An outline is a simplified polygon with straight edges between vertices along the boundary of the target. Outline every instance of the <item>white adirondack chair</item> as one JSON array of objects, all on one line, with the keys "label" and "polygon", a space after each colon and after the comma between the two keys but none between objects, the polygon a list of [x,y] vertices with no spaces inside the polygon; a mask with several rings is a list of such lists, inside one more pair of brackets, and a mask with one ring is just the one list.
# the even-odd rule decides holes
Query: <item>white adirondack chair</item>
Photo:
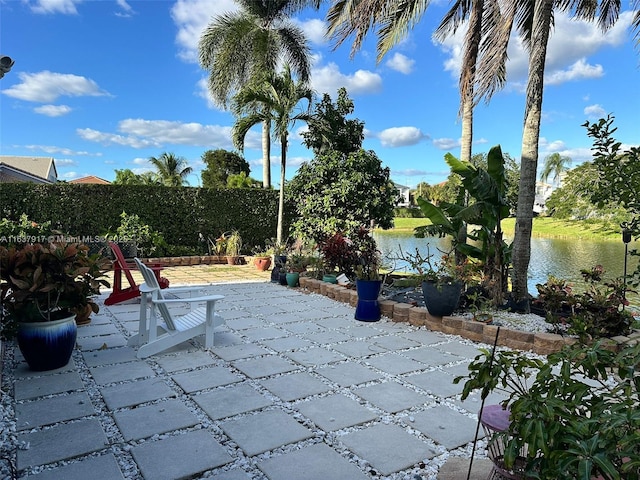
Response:
[{"label": "white adirondack chair", "polygon": [[[214,328],[224,324],[224,318],[215,313],[215,303],[225,297],[221,295],[212,295],[200,297],[171,299],[165,298],[163,294],[195,290],[192,288],[172,288],[161,290],[154,272],[136,258],[135,261],[146,282],[140,286],[141,297],[139,327],[138,333],[128,340],[128,346],[139,346],[137,353],[137,358],[144,358],[161,352],[169,348],[200,335],[205,335],[205,348],[210,349],[214,347]],[[182,316],[173,316],[167,307],[169,303],[194,303],[206,302],[206,306],[194,309]],[[158,323],[158,312],[163,321]]]}]

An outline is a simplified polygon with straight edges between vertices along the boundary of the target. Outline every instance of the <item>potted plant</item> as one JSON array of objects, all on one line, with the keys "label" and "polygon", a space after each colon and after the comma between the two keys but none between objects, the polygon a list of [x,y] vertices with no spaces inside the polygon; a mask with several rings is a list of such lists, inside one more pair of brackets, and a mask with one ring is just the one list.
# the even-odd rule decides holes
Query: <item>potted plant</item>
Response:
[{"label": "potted plant", "polygon": [[110,260],[100,252],[96,253],[88,253],[86,257],[86,267],[87,271],[82,276],[81,288],[78,292],[77,305],[70,310],[76,315],[75,320],[77,325],[85,325],[90,323],[90,317],[91,313],[99,313],[99,307],[95,302],[94,296],[100,294],[100,287],[110,288],[110,284],[105,278],[105,274],[110,268]]},{"label": "potted plant", "polygon": [[355,252],[351,240],[341,232],[337,232],[332,235],[325,237],[318,245],[319,252],[323,260],[324,270],[324,275],[328,277],[322,280],[338,283],[335,279],[338,273],[343,273],[349,277],[353,277],[354,273],[353,269],[356,263]]},{"label": "potted plant", "polygon": [[227,261],[228,265],[236,265],[238,261],[242,247],[242,239],[237,229],[232,231],[224,235],[226,241],[225,245]]},{"label": "potted plant", "polygon": [[381,314],[378,299],[382,282],[380,278],[379,270],[381,266],[381,255],[377,248],[376,242],[370,235],[367,229],[361,227],[356,234],[353,243],[354,254],[352,256],[356,261],[354,268],[356,279],[356,289],[358,296],[355,314],[355,319],[362,321],[377,321],[381,319]]},{"label": "potted plant", "polygon": [[299,277],[300,273],[304,271],[307,264],[305,255],[295,253],[288,256],[285,266],[286,276],[287,285],[291,287],[298,286],[299,282]]},{"label": "potted plant", "polygon": [[31,369],[39,371],[60,368],[68,363],[75,345],[77,329],[74,310],[82,304],[90,304],[93,311],[97,311],[97,307],[88,294],[94,294],[104,281],[99,279],[102,262],[96,257],[89,257],[87,245],[74,243],[54,242],[27,244],[21,248],[0,246],[0,299],[2,303],[2,338],[17,337],[18,345]]},{"label": "potted plant", "polygon": [[271,265],[273,252],[270,248],[266,250],[258,250],[254,251],[254,264],[259,271],[264,271],[268,270]]}]

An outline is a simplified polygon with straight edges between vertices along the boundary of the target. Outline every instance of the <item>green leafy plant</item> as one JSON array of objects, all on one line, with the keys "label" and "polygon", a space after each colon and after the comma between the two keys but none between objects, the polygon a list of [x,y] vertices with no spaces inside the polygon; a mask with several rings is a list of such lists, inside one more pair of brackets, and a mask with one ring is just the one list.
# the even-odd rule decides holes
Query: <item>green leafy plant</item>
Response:
[{"label": "green leafy plant", "polygon": [[147,224],[143,223],[138,214],[128,214],[123,211],[120,216],[121,222],[117,228],[115,234],[119,241],[133,241],[139,251],[138,256],[142,257],[147,256],[151,256],[159,249],[163,249],[166,245],[165,241],[160,233],[155,231]]},{"label": "green leafy plant", "polygon": [[523,448],[527,452],[525,460],[525,477],[544,480],[569,479],[591,479],[601,475],[605,480],[638,479],[640,462],[640,412],[637,407],[640,400],[640,385],[637,374],[640,363],[640,345],[627,345],[617,354],[603,347],[601,341],[590,345],[573,344],[550,356],[545,360],[531,358],[525,354],[508,351],[498,353],[494,360],[486,350],[469,366],[470,374],[466,377],[456,377],[455,384],[467,377],[462,396],[463,400],[475,389],[480,388],[483,399],[494,389],[506,388],[510,395],[507,402],[510,412],[510,425],[507,431],[497,434],[505,446],[505,462],[510,469]]},{"label": "green leafy plant", "polygon": [[382,263],[381,253],[378,249],[375,240],[370,234],[368,230],[364,228],[360,228],[352,240],[352,247],[355,252],[355,258],[356,262],[354,270],[357,278],[363,280],[380,280],[380,270]]},{"label": "green leafy plant", "polygon": [[353,276],[354,272],[354,267],[358,261],[350,239],[341,232],[336,232],[331,235],[326,236],[318,242],[318,248],[324,263],[324,270],[325,274],[343,273],[349,277]]},{"label": "green leafy plant", "polygon": [[230,232],[226,232],[223,236],[225,239],[225,251],[227,256],[239,256],[242,248],[243,242],[242,238],[238,230],[233,230]]},{"label": "green leafy plant", "polygon": [[100,286],[109,286],[108,282],[102,278],[110,261],[98,254],[89,254],[89,249],[85,244],[61,243],[40,243],[24,245],[21,249],[0,246],[0,298],[2,302],[2,335],[9,338],[17,331],[17,322],[43,322],[61,319],[71,315],[73,310],[81,306],[91,305],[92,311],[97,312],[98,308],[91,296],[99,293]]}]

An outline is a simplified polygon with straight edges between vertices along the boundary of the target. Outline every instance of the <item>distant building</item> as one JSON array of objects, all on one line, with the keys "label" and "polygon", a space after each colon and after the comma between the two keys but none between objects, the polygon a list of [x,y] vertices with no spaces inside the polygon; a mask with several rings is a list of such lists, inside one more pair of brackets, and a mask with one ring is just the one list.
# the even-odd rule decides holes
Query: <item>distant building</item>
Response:
[{"label": "distant building", "polygon": [[57,182],[57,173],[54,158],[50,157],[38,157],[8,156],[0,155],[0,183],[19,182],[28,182],[46,184],[51,184]]},{"label": "distant building", "polygon": [[79,178],[69,181],[69,183],[78,184],[111,184],[111,182],[96,176],[90,175],[91,176],[87,176]]},{"label": "distant building", "polygon": [[397,190],[399,195],[401,199],[397,204],[397,206],[402,207],[410,207],[410,187],[406,186],[393,182],[394,185]]},{"label": "distant building", "polygon": [[554,189],[552,185],[541,181],[537,181],[536,184],[535,196],[533,209],[534,213],[539,214],[546,212],[546,202],[549,198]]}]

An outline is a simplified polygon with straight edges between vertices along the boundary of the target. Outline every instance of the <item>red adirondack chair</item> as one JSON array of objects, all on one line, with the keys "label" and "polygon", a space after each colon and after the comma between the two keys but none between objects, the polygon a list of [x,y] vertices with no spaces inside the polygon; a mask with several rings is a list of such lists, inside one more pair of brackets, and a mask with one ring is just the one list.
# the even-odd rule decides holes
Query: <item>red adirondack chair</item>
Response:
[{"label": "red adirondack chair", "polygon": [[[105,301],[105,305],[111,305],[141,296],[139,288],[134,279],[131,273],[132,270],[139,270],[133,260],[129,261],[126,260],[118,245],[110,240],[109,245],[116,259],[113,264],[114,277],[113,286],[113,291]],[[148,266],[154,273],[161,288],[167,288],[169,285],[169,279],[160,276],[160,272],[164,267],[158,264],[149,264]],[[122,277],[123,273],[129,285],[128,287],[122,288]]]}]

